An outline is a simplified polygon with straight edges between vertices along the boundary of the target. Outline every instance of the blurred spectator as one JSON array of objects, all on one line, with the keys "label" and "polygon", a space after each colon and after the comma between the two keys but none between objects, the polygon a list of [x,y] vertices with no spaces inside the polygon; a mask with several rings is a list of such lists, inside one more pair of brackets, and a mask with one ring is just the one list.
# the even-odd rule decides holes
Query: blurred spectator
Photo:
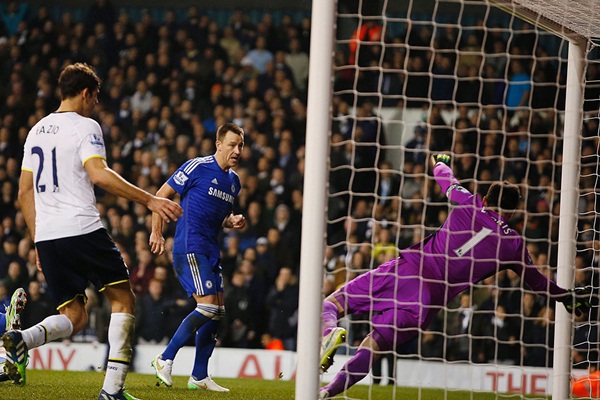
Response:
[{"label": "blurred spectator", "polygon": [[298,260],[299,256],[300,248],[296,239],[301,235],[300,226],[291,223],[291,213],[289,208],[286,204],[281,204],[275,209],[275,213],[273,223],[273,227],[277,229],[279,233],[279,238],[281,245],[285,247],[292,260]]},{"label": "blurred spectator", "polygon": [[309,63],[308,56],[301,48],[299,39],[292,39],[289,43],[289,48],[290,52],[286,55],[285,60],[286,63],[293,73],[295,86],[301,91],[305,91],[307,88],[308,73]]},{"label": "blurred spectator", "polygon": [[52,307],[51,303],[47,296],[41,292],[41,288],[40,283],[36,280],[30,280],[27,291],[27,304],[21,316],[21,322],[22,330],[33,326],[46,318],[46,317],[57,313],[56,309]]},{"label": "blurred spectator", "polygon": [[327,246],[325,250],[324,260],[323,264],[324,270],[323,293],[326,297],[327,296],[334,292],[337,288],[341,278],[341,283],[345,283],[346,274],[340,274],[339,271],[344,271],[345,267],[342,256],[338,255],[333,247]]},{"label": "blurred spectator", "polygon": [[140,79],[137,84],[135,92],[131,98],[131,108],[133,112],[137,111],[139,110],[144,117],[152,108],[152,99],[153,95],[151,91],[148,90],[146,82]]},{"label": "blurred spectator", "polygon": [[425,360],[430,359],[436,361],[444,359],[444,334],[442,331],[441,322],[441,318],[438,317],[432,321],[432,323],[427,330],[421,332],[420,337],[420,354]]},{"label": "blurred spectator", "polygon": [[[0,279],[4,279],[7,275],[9,270],[9,265],[14,262],[21,266],[25,266],[25,261],[20,258],[17,251],[19,238],[14,234],[9,234],[3,238],[2,245],[2,249],[0,249]],[[10,293],[14,292],[11,289]]]},{"label": "blurred spectator", "polygon": [[221,259],[222,273],[225,281],[230,281],[234,271],[238,268],[238,266],[242,259],[241,251],[239,245],[239,236],[231,234],[233,235],[228,235],[225,241],[225,247],[221,253]]},{"label": "blurred spectator", "polygon": [[472,351],[470,344],[471,327],[473,318],[474,307],[472,303],[471,295],[467,292],[464,292],[459,295],[459,308],[448,311],[448,343],[447,358],[452,361],[471,361]]},{"label": "blurred spectator", "polygon": [[19,32],[19,26],[24,19],[28,10],[28,5],[26,2],[14,1],[9,1],[8,3],[0,4],[0,16],[3,22],[9,36],[13,36]]},{"label": "blurred spectator", "polygon": [[[377,61],[381,50],[382,28],[381,24],[369,19],[368,19],[359,24],[350,39],[349,46],[350,53],[348,61],[349,64],[355,64],[359,66],[369,66],[372,61]],[[379,43],[379,47],[375,45]]]},{"label": "blurred spectator", "polygon": [[166,317],[172,302],[163,292],[163,284],[159,279],[151,278],[148,284],[148,293],[141,297],[138,302],[139,308],[137,315],[136,328],[137,326],[138,343],[149,344],[166,344],[167,338],[165,328]]},{"label": "blurred spectator", "polygon": [[[170,306],[167,313],[165,323],[165,333],[168,338],[171,338],[179,326],[181,322],[196,306],[196,302],[191,298],[187,294],[178,283],[172,294],[173,301],[169,304]],[[186,345],[194,346],[194,338],[192,337]]]},{"label": "blurred spectator", "polygon": [[269,246],[268,238],[261,236],[256,240],[256,259],[255,261],[256,273],[263,277],[267,286],[268,287],[272,287],[279,272],[280,267],[277,263],[277,261]]},{"label": "blurred spectator", "polygon": [[219,41],[219,45],[226,51],[228,56],[228,60],[230,64],[236,64],[241,53],[242,48],[239,40],[235,36],[234,29],[230,26],[228,26],[223,29],[223,37]]},{"label": "blurred spectator", "polygon": [[3,281],[9,293],[13,293],[17,288],[23,287],[27,287],[28,283],[28,278],[27,274],[22,265],[19,261],[11,261],[8,266],[7,274]]},{"label": "blurred spectator", "polygon": [[395,244],[395,239],[392,235],[390,229],[386,227],[382,227],[381,224],[374,224],[373,240],[374,244],[373,245],[372,257],[376,263],[380,264],[398,256],[398,249]]},{"label": "blurred spectator", "polygon": [[516,108],[524,107],[528,105],[531,91],[531,76],[526,71],[521,61],[515,60],[510,62],[510,66],[509,81],[506,96],[505,104],[508,109],[509,115],[515,112]]},{"label": "blurred spectator", "polygon": [[245,273],[240,270],[233,271],[230,284],[225,292],[226,294],[224,299],[225,307],[227,311],[221,325],[221,336],[222,346],[227,347],[247,348],[252,347],[256,344],[257,336],[256,318],[257,312],[256,304],[250,290],[245,281]]},{"label": "blurred spectator", "polygon": [[130,275],[131,285],[136,296],[143,297],[147,293],[149,284],[154,276],[154,264],[151,251],[148,249],[143,249],[137,252],[138,261],[131,271]]},{"label": "blurred spectator", "polygon": [[267,296],[266,302],[270,312],[269,326],[268,331],[272,337],[283,340],[285,350],[296,351],[296,335],[298,320],[298,304],[299,288],[297,278],[290,267],[284,267],[279,270],[279,274],[273,286]]},{"label": "blurred spectator", "polygon": [[379,184],[377,188],[378,201],[382,206],[386,207],[390,205],[393,199],[399,195],[401,180],[400,176],[388,161],[384,161],[380,163],[378,170],[379,176]]},{"label": "blurred spectator", "polygon": [[598,345],[600,341],[598,326],[598,321],[590,320],[590,312],[575,316],[573,339],[573,343],[572,358],[573,368],[582,369],[587,369],[593,371],[598,370],[599,354]]},{"label": "blurred spectator", "polygon": [[261,343],[262,341],[263,347],[267,350],[285,350],[284,345],[282,340],[277,338],[273,338],[269,333],[264,333],[261,338]]},{"label": "blurred spectator", "polygon": [[4,281],[0,280],[0,307],[2,307],[7,308],[10,303],[11,297],[13,292],[10,292],[10,295],[4,282]]},{"label": "blurred spectator", "polygon": [[260,74],[266,73],[267,68],[267,64],[273,61],[273,55],[266,47],[267,44],[265,36],[260,36],[256,38],[255,47],[248,52],[245,57],[249,61],[251,66]]},{"label": "blurred spectator", "polygon": [[419,125],[414,128],[414,136],[406,145],[404,163],[406,164],[410,163],[411,165],[424,164],[427,156],[426,153],[426,135],[427,131],[424,127]]},{"label": "blurred spectator", "polygon": [[484,347],[486,351],[485,361],[488,362],[505,364],[510,365],[517,365],[520,359],[520,350],[518,325],[512,316],[507,315],[505,306],[498,304],[495,309],[494,313],[488,321],[483,330],[484,332],[483,336],[487,338],[487,343]]},{"label": "blurred spectator", "polygon": [[[521,351],[523,365],[546,367],[552,367],[553,363],[554,323],[554,310],[550,307],[544,305],[537,313],[533,313],[525,319],[522,330],[523,334],[522,340],[523,344]],[[528,298],[525,295],[524,299]]]},{"label": "blurred spectator", "polygon": [[268,247],[271,252],[275,258],[277,267],[277,274],[280,267],[285,266],[289,266],[299,261],[293,259],[288,247],[286,243],[281,240],[281,234],[279,230],[275,227],[270,227],[267,232]]}]

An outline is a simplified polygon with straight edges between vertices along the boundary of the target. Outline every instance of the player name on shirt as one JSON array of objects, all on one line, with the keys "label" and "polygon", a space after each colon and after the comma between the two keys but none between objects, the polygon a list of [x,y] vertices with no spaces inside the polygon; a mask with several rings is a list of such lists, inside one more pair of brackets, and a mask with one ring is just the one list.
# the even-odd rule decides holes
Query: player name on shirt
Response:
[{"label": "player name on shirt", "polygon": [[482,212],[488,214],[491,218],[491,219],[495,221],[498,226],[500,226],[501,229],[504,234],[508,234],[513,231],[512,230],[507,224],[507,223],[501,220],[496,218],[492,215],[488,213],[487,212],[486,207],[482,208]]},{"label": "player name on shirt", "polygon": [[36,130],[36,135],[43,134],[57,134],[61,126],[57,125],[50,124],[46,126],[44,125],[40,125]]}]

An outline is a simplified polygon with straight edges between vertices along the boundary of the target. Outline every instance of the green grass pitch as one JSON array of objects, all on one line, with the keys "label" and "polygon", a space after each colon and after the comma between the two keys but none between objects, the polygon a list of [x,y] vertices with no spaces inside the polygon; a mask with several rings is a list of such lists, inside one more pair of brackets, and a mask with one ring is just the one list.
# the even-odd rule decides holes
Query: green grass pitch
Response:
[{"label": "green grass pitch", "polygon": [[[216,382],[230,389],[230,393],[203,393],[186,389],[187,377],[175,376],[173,388],[157,387],[155,376],[132,373],[127,376],[126,386],[131,394],[143,400],[191,400],[206,399],[251,400],[278,400],[295,399],[295,381],[275,381],[255,379],[235,379],[215,378]],[[27,374],[27,386],[19,387],[8,382],[0,383],[0,400],[32,400],[37,399],[62,400],[97,399],[103,380],[103,374],[96,372],[74,372],[30,370]],[[375,386],[357,385],[349,390],[346,397],[338,396],[337,399],[360,399],[383,400],[398,399],[443,400],[476,400],[523,399],[522,395],[467,392],[463,391],[447,391],[427,389],[404,388],[388,386]],[[299,400],[315,400],[308,395]],[[536,396],[530,398],[547,399],[547,397]]]},{"label": "green grass pitch", "polygon": [[[235,379],[215,378],[216,382],[230,389],[230,393],[203,393],[186,389],[187,377],[179,376],[173,377],[173,388],[168,388],[163,386],[157,387],[155,376],[132,373],[127,376],[127,387],[133,395],[143,400],[196,400],[200,399],[257,400],[279,400],[294,399],[295,386],[293,381],[273,381],[257,379]],[[32,370],[27,372],[27,386],[19,387],[8,382],[0,383],[0,400],[62,400],[97,399],[104,378],[103,374],[96,372],[73,372]],[[337,399],[361,399],[380,400],[401,399],[440,400],[479,400],[520,399],[527,398],[520,395],[510,394],[481,393],[460,391],[446,391],[434,389],[395,388],[391,386],[374,386],[358,385],[349,390],[346,397],[338,396]],[[297,400],[316,400],[308,394]],[[536,396],[530,398],[547,399],[547,397]]]}]

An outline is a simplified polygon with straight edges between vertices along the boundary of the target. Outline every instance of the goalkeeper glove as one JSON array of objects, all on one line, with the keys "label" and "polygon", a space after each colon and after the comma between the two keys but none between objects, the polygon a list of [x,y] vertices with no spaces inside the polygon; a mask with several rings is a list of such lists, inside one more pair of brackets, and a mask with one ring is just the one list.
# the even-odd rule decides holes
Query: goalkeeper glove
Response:
[{"label": "goalkeeper glove", "polygon": [[450,156],[446,154],[435,154],[431,156],[432,165],[433,164],[434,165],[440,162],[445,164],[448,165],[450,164]]},{"label": "goalkeeper glove", "polygon": [[574,312],[578,316],[588,312],[591,307],[590,300],[591,292],[590,288],[584,287],[577,287],[579,288],[569,289],[567,294],[560,300],[564,305],[567,311],[572,314]]}]

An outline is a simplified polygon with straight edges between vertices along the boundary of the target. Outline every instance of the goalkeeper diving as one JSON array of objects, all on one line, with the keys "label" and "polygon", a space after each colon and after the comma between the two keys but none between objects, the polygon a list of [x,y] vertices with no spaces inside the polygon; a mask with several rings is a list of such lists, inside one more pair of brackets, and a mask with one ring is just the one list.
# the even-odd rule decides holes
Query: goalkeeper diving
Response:
[{"label": "goalkeeper diving", "polygon": [[444,153],[431,156],[434,177],[452,206],[447,219],[441,227],[421,242],[400,251],[399,257],[384,263],[377,268],[359,276],[346,284],[326,298],[323,303],[323,336],[321,348],[321,371],[325,371],[331,366],[336,349],[346,340],[346,330],[337,326],[338,319],[347,314],[372,314],[372,330],[362,342],[358,350],[330,382],[320,390],[319,399],[327,399],[341,393],[368,375],[373,360],[379,357],[380,352],[390,351],[416,337],[420,329],[425,330],[440,310],[462,291],[504,269],[514,270],[532,291],[563,303],[568,312],[580,314],[590,309],[590,292],[584,288],[564,289],[545,277],[533,263],[522,238],[507,223],[518,206],[520,196],[519,187],[506,181],[493,183],[483,199],[460,185],[449,166],[450,157]]}]

